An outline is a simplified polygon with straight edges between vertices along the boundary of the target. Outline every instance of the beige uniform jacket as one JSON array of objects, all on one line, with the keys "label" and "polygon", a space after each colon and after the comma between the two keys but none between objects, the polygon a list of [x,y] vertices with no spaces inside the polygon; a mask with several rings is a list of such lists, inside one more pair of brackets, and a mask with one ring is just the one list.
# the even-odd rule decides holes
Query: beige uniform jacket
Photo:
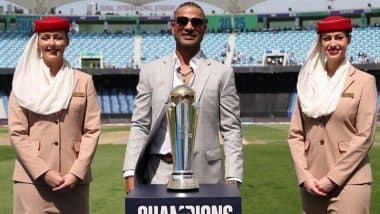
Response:
[{"label": "beige uniform jacket", "polygon": [[40,181],[40,176],[50,169],[58,171],[62,176],[68,173],[72,173],[80,179],[82,183],[87,183],[91,181],[91,173],[90,166],[94,156],[100,133],[100,111],[96,93],[91,76],[79,71],[74,71],[74,81],[75,85],[73,94],[69,104],[68,109],[62,110],[60,112],[48,115],[42,115],[34,113],[23,108],[19,105],[13,93],[11,93],[9,104],[9,129],[10,139],[12,144],[16,150],[17,158],[14,169],[13,180],[18,182],[35,183]]},{"label": "beige uniform jacket", "polygon": [[375,78],[371,75],[351,67],[345,82],[344,90],[335,111],[330,115],[316,119],[310,118],[303,114],[298,103],[292,116],[288,142],[295,167],[298,180],[300,185],[306,180],[313,177],[319,179],[326,176],[339,186],[346,184],[360,184],[372,182],[372,176],[369,161],[368,152],[374,142],[374,137],[376,125],[377,97],[377,92]]}]

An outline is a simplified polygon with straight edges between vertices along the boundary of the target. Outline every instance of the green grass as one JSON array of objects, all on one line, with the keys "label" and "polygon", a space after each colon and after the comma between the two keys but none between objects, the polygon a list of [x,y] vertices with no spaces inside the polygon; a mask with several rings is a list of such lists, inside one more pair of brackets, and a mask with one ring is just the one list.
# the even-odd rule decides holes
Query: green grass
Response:
[{"label": "green grass", "polygon": [[5,128],[0,128],[0,133],[1,135],[9,133],[7,132],[9,131]]},{"label": "green grass", "polygon": [[108,126],[102,126],[102,132],[111,132],[124,131],[128,131],[131,129],[129,128],[131,127],[122,125],[118,126],[110,126],[106,125]]},{"label": "green grass", "polygon": [[288,149],[286,144],[273,144],[261,145],[251,144],[244,147],[245,166],[244,183],[241,189],[243,201],[243,213],[300,213],[300,204],[297,190],[297,186]]},{"label": "green grass", "polygon": [[12,181],[11,179],[14,161],[15,160],[15,156],[13,148],[10,146],[0,146],[0,192],[1,190],[0,199],[0,213],[8,214],[12,213]]},{"label": "green grass", "polygon": [[[296,179],[286,140],[288,129],[288,125],[252,125],[254,126],[243,126],[243,135],[248,141],[259,142],[263,144],[252,144],[244,146],[245,162],[244,184],[240,187],[243,200],[243,213],[265,214],[270,213],[288,214],[301,213],[300,202]],[[125,145],[99,145],[92,168],[94,180],[91,185],[90,200],[91,213],[95,214],[114,213],[123,213],[124,209],[124,181],[121,174]],[[14,151],[10,146],[0,146],[0,213],[11,213],[12,207],[12,185],[11,178],[15,156]],[[375,202],[380,201],[380,186],[378,181],[380,180],[380,146],[373,146],[370,156],[374,175],[374,182],[372,190],[372,196],[371,213],[380,213],[380,204]],[[125,127],[104,127],[103,132],[109,132],[127,130]],[[376,138],[380,140],[380,129],[378,128]],[[1,128],[0,134],[6,134]]]}]

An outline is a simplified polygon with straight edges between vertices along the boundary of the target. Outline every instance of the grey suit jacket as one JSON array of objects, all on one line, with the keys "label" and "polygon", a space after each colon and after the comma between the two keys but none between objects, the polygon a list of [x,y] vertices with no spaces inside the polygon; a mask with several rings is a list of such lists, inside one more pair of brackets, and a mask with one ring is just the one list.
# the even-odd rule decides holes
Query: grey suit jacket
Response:
[{"label": "grey suit jacket", "polygon": [[[199,67],[195,73],[194,83],[192,87],[196,93],[196,101],[199,105],[199,109],[198,128],[197,126],[193,162],[193,168],[200,183],[219,183],[223,182],[224,178],[233,177],[243,180],[243,158],[240,116],[240,105],[236,90],[234,76],[232,69],[214,60],[206,58],[202,53]],[[168,97],[173,85],[174,53],[142,66],[140,73],[134,112],[132,118],[132,124],[129,139],[126,150],[123,171],[128,170],[135,170],[136,183],[149,183],[151,178],[145,176],[145,164],[149,156],[149,146],[165,114]],[[219,131],[223,138],[225,161],[225,169],[223,170],[222,166],[223,152],[220,145],[219,138]]]}]

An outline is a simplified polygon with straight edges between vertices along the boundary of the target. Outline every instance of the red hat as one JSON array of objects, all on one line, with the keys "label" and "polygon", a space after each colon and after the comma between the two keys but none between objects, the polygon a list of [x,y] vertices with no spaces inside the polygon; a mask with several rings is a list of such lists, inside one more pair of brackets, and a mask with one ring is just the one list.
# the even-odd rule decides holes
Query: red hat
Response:
[{"label": "red hat", "polygon": [[56,16],[47,16],[49,17],[45,17],[39,20],[35,20],[34,23],[34,32],[42,32],[59,30],[63,30],[67,32],[70,30],[70,24],[68,20],[67,19]]},{"label": "red hat", "polygon": [[318,22],[317,23],[317,32],[320,33],[336,31],[346,31],[351,32],[352,30],[352,24],[351,19],[340,16],[330,16]]}]

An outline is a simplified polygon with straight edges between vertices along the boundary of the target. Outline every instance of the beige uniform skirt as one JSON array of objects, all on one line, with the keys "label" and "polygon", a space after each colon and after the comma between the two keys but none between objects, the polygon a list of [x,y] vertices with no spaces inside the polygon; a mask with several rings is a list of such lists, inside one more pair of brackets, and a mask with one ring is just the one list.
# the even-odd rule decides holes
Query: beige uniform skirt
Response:
[{"label": "beige uniform skirt", "polygon": [[38,214],[53,213],[76,214],[85,214],[89,213],[89,184],[79,184],[72,188],[68,188],[60,191],[54,192],[46,185],[39,185],[28,183],[14,182],[13,189],[13,214]]},{"label": "beige uniform skirt", "polygon": [[358,184],[356,185],[346,185],[341,189],[337,189],[333,190],[331,194],[326,197],[314,196],[310,194],[303,188],[301,188],[301,195],[303,207],[304,214],[345,214],[349,213],[356,214],[369,214],[370,212],[371,188],[371,184]]}]

